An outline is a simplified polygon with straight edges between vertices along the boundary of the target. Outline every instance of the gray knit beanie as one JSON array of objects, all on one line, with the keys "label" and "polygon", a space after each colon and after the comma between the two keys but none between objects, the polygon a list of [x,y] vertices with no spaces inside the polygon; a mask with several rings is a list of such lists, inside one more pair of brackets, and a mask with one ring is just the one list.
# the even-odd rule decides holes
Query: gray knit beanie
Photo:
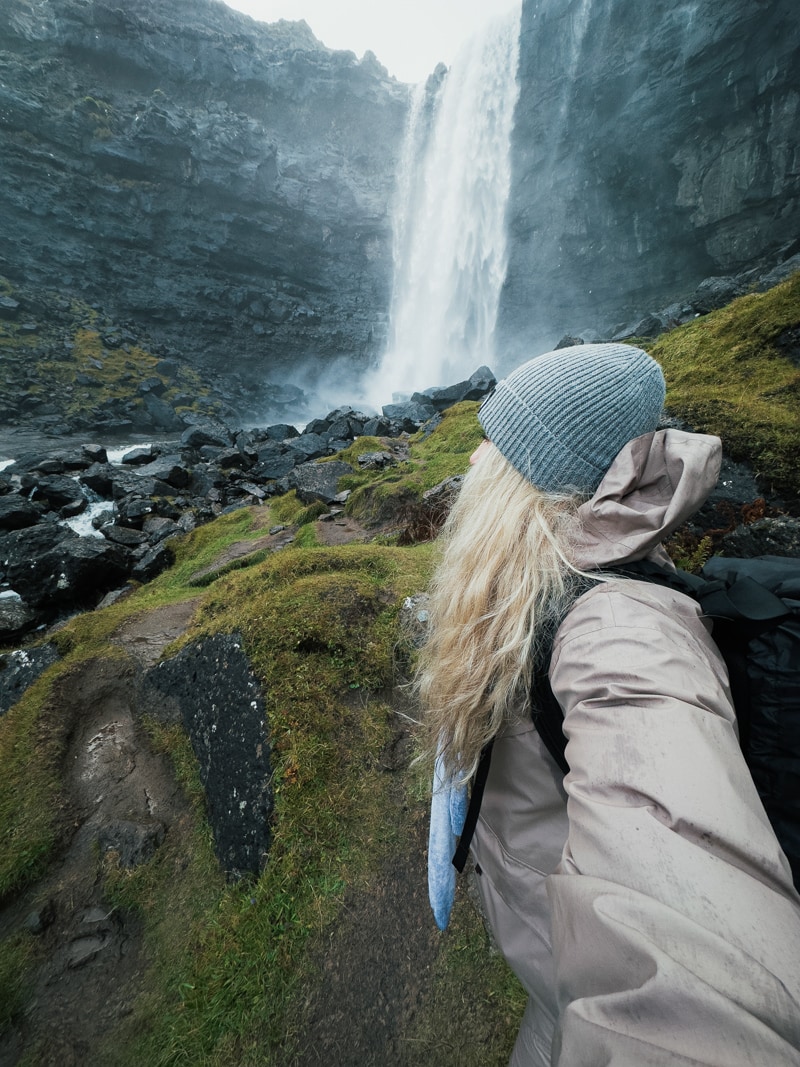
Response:
[{"label": "gray knit beanie", "polygon": [[630,345],[612,343],[579,345],[545,353],[520,366],[499,383],[480,408],[478,418],[489,440],[498,448],[507,460],[534,485],[548,492],[569,489],[593,493],[621,448],[630,440],[657,428],[665,396],[665,381],[659,365],[643,351]]}]

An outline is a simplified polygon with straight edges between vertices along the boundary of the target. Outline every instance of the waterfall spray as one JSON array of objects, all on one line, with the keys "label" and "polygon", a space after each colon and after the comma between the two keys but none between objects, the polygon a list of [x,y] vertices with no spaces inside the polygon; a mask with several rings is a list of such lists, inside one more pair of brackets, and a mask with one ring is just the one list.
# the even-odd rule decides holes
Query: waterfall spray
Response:
[{"label": "waterfall spray", "polygon": [[426,85],[417,86],[411,104],[399,177],[394,226],[395,279],[391,310],[389,343],[380,365],[365,386],[374,404],[385,403],[393,392],[407,393],[430,386],[449,384],[468,376],[482,364],[491,364],[499,295],[507,269],[505,211],[510,185],[510,138],[518,90],[517,77],[520,7],[519,3],[467,43],[438,87],[428,88],[436,97],[426,99]]}]

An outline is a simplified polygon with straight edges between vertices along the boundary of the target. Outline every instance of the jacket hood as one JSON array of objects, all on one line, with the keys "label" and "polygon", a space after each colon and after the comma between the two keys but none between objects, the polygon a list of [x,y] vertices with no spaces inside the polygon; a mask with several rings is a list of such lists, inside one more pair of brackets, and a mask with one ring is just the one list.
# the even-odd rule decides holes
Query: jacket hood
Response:
[{"label": "jacket hood", "polygon": [[592,498],[579,508],[581,527],[573,553],[573,561],[580,569],[589,569],[651,557],[664,561],[666,554],[660,544],[702,505],[717,482],[722,452],[720,439],[714,436],[667,429],[648,433],[632,440],[619,452]]}]

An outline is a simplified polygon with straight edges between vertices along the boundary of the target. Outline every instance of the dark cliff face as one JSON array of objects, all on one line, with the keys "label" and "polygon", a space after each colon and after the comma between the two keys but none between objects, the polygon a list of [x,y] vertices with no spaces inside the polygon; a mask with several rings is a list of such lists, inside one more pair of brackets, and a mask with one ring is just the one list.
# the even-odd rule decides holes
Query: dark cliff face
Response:
[{"label": "dark cliff face", "polygon": [[0,13],[0,215],[3,221],[0,272],[13,280],[74,293],[122,319],[135,320],[201,368],[236,369],[255,381],[305,361],[344,355],[361,364],[378,350],[385,326],[391,280],[391,193],[407,104],[407,88],[392,80],[374,58],[326,50],[303,23],[259,24],[213,0],[41,0],[4,0]]},{"label": "dark cliff face", "polygon": [[775,262],[791,254],[800,226],[797,130],[800,107],[800,29],[794,0],[647,0],[524,0],[520,60],[521,87],[513,146],[514,185],[509,211],[510,264],[501,306],[499,347],[513,364],[528,353],[532,344],[553,342],[566,331],[601,329],[686,296],[702,279]]}]

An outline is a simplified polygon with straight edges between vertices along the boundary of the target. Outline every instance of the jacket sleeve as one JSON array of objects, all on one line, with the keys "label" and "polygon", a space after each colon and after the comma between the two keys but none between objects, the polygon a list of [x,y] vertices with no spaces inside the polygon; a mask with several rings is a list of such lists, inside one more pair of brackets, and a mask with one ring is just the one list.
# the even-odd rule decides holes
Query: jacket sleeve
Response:
[{"label": "jacket sleeve", "polygon": [[759,1067],[800,1064],[800,906],[786,861],[773,834],[739,748],[725,671],[694,603],[680,594],[635,583],[600,586],[579,601],[557,635],[551,667],[552,687],[564,710],[570,770],[567,780],[569,831],[561,864],[548,880],[560,1025],[552,1062],[567,1067],[698,1064]]}]

